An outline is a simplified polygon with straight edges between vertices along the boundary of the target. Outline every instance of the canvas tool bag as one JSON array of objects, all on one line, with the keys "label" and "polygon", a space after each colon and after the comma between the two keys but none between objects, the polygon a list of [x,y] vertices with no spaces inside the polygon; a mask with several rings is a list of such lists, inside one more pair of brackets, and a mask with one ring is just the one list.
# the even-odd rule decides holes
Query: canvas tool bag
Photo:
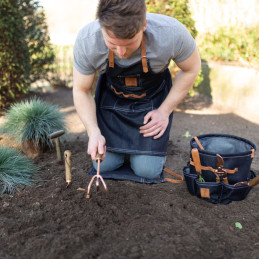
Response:
[{"label": "canvas tool bag", "polygon": [[190,156],[190,161],[183,170],[183,172],[188,189],[190,193],[208,201],[214,203],[228,204],[232,201],[237,201],[245,199],[252,186],[256,184],[255,181],[258,182],[258,177],[255,178],[255,173],[249,169],[250,167],[255,153],[256,147],[251,141],[240,137],[224,134],[208,134],[195,137],[193,137],[190,142],[191,149]]}]

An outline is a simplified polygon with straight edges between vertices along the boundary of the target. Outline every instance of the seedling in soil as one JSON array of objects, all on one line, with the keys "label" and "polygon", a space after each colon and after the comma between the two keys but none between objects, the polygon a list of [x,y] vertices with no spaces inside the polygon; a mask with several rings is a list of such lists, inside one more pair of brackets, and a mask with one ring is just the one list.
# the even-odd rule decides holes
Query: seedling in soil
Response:
[{"label": "seedling in soil", "polygon": [[241,223],[240,222],[236,222],[235,225],[236,228],[241,229],[243,228]]},{"label": "seedling in soil", "polygon": [[181,136],[187,138],[191,137],[191,135],[189,131],[187,131]]}]

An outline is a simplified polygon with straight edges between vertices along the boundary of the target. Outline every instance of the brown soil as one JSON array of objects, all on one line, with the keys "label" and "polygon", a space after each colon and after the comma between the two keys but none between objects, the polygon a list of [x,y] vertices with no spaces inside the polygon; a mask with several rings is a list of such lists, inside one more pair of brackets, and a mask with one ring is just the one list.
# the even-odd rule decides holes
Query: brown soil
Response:
[{"label": "brown soil", "polygon": [[[91,167],[91,161],[86,152],[87,148],[87,137],[83,126],[74,109],[71,90],[63,88],[44,94],[37,94],[42,98],[54,104],[60,105],[67,118],[69,133],[63,137],[62,150],[72,150],[72,185],[66,189],[64,165],[57,164],[55,150],[44,153],[34,160],[36,164],[41,165],[40,177],[45,180],[38,183],[36,187],[30,188],[23,188],[12,196],[7,194],[0,196],[0,258],[126,258],[258,258],[259,252],[258,224],[259,216],[259,203],[258,194],[259,186],[254,187],[245,200],[238,202],[233,202],[228,205],[215,205],[190,195],[187,190],[185,183],[181,184],[164,183],[155,185],[149,185],[125,181],[106,180],[109,191],[96,193],[93,187],[91,199],[87,200],[84,192],[78,191],[78,187],[86,188],[91,178],[86,173]],[[232,114],[224,114],[204,100],[204,98],[186,98],[175,113],[168,150],[167,168],[182,174],[182,170],[189,158],[189,145],[190,137],[186,138],[182,135],[188,130],[192,136],[208,133],[225,133],[244,137],[252,141],[259,147],[259,125],[254,124]],[[253,170],[259,169],[258,151],[252,165]],[[235,227],[235,222],[240,222],[244,228],[240,229]]]}]

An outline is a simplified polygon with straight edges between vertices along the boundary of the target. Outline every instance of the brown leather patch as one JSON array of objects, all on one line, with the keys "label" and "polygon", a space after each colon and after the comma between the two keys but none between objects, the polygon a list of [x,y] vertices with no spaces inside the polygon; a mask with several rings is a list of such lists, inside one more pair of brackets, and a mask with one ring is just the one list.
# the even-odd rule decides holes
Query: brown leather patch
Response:
[{"label": "brown leather patch", "polygon": [[202,198],[210,198],[210,189],[206,188],[200,188],[200,193]]},{"label": "brown leather patch", "polygon": [[125,85],[128,86],[137,86],[137,78],[126,77],[125,80]]}]

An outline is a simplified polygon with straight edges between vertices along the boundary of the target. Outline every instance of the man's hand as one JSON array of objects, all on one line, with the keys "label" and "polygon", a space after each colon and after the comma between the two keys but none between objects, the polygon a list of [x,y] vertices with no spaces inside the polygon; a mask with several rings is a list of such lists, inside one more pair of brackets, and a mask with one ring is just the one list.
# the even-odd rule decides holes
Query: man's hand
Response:
[{"label": "man's hand", "polygon": [[91,155],[92,160],[96,161],[96,155],[98,152],[101,156],[102,154],[102,159],[106,158],[105,157],[106,147],[105,143],[106,143],[105,139],[99,132],[90,136],[89,135],[88,149],[87,151],[89,155]]},{"label": "man's hand", "polygon": [[158,109],[156,110],[155,110],[148,112],[144,118],[144,126],[141,126],[140,129],[140,133],[143,134],[144,137],[149,137],[154,136],[154,139],[157,139],[161,137],[164,133],[167,128],[169,121],[169,115],[162,111]]}]

